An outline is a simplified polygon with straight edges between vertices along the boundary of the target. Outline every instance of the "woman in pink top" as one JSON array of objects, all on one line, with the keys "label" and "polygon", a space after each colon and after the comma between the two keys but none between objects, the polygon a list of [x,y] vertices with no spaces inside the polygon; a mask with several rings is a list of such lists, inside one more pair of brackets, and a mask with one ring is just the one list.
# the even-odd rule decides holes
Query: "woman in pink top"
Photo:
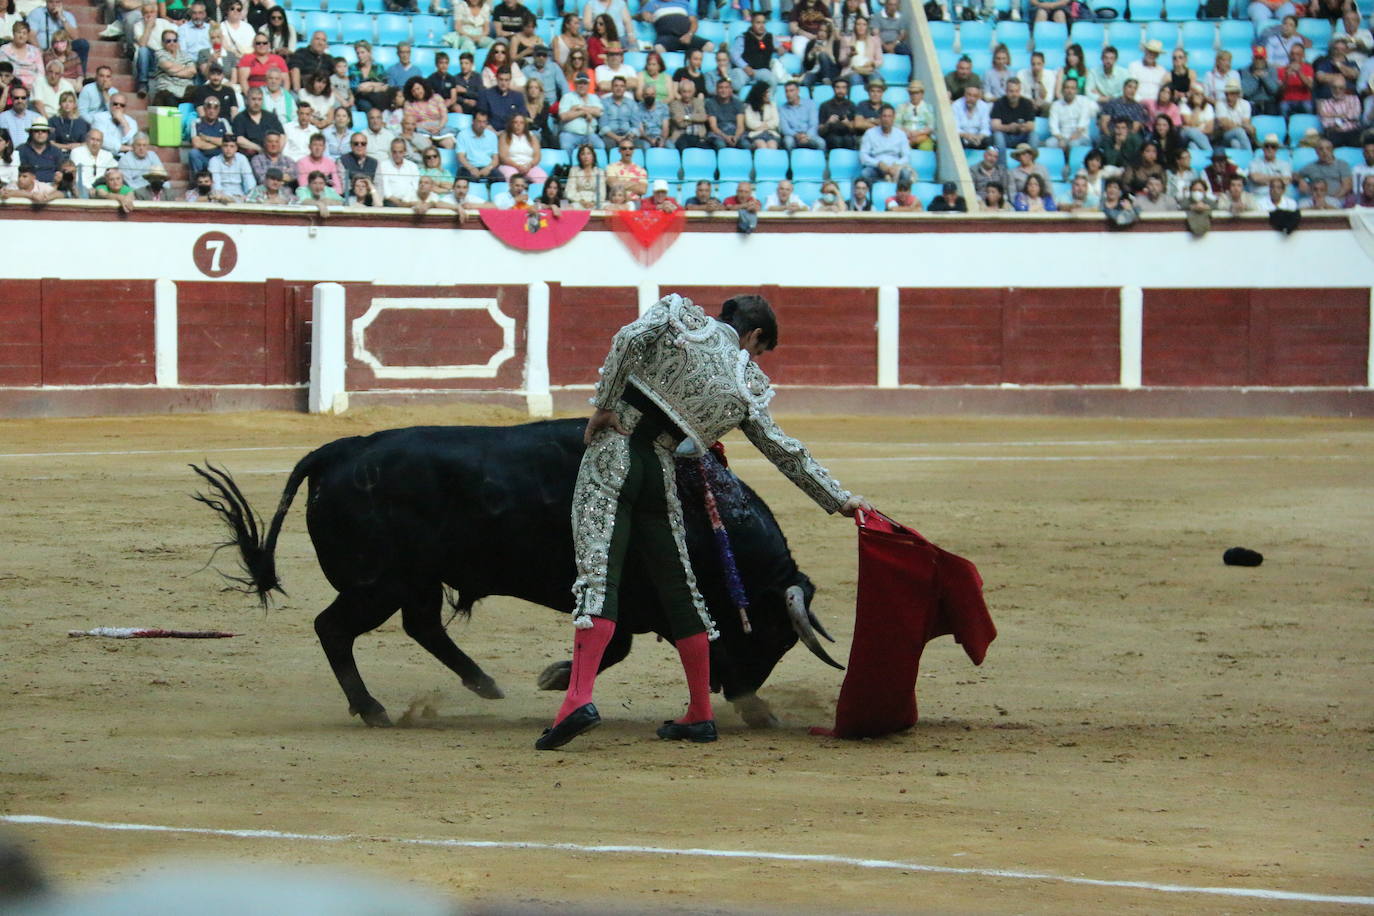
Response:
[{"label": "woman in pink top", "polygon": [[411,77],[406,83],[404,88],[406,99],[404,107],[406,113],[415,117],[417,130],[433,139],[436,144],[452,148],[454,142],[448,131],[447,124],[448,111],[443,99],[438,96],[424,79],[419,77]]},{"label": "woman in pink top", "polygon": [[0,47],[0,60],[8,61],[12,64],[15,77],[31,90],[36,82],[43,78],[44,66],[43,55],[37,45],[30,43],[31,31],[27,23],[21,21],[14,24],[12,30],[12,41]]}]

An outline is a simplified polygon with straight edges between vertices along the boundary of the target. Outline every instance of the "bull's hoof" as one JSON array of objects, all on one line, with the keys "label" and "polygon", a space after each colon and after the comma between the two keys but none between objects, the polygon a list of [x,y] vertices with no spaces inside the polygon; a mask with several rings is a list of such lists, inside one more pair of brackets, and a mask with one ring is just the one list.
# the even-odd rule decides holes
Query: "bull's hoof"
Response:
[{"label": "bull's hoof", "polygon": [[358,716],[370,727],[391,727],[393,723],[383,706],[374,701],[369,707],[361,709],[350,707],[350,713]]},{"label": "bull's hoof", "polygon": [[750,728],[762,729],[779,727],[781,722],[766,701],[756,695],[746,695],[731,701],[736,711]]},{"label": "bull's hoof", "polygon": [[569,685],[571,672],[571,661],[561,661],[549,665],[538,675],[537,682],[539,689],[549,691],[565,691]]},{"label": "bull's hoof", "polygon": [[465,687],[480,697],[487,699],[505,699],[505,694],[492,678],[488,675],[484,675],[479,679],[472,681],[462,681]]}]

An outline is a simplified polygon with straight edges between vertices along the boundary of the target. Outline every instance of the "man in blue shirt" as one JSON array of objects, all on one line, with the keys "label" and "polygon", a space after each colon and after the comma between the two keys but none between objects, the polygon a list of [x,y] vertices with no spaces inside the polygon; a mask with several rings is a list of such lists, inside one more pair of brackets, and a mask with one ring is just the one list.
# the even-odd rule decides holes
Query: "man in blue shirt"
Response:
[{"label": "man in blue shirt", "polygon": [[706,53],[711,52],[715,46],[696,35],[697,19],[692,14],[690,0],[650,0],[641,7],[640,19],[653,24],[655,31],[655,48],[661,53],[699,49]]},{"label": "man in blue shirt", "polygon": [[522,70],[527,79],[538,79],[544,86],[546,99],[551,100],[561,99],[570,89],[564,72],[560,67],[549,64],[550,49],[541,43],[532,50],[532,62]]},{"label": "man in blue shirt", "polygon": [[799,83],[792,81],[785,86],[786,101],[779,109],[780,131],[782,135],[784,148],[789,151],[800,147],[820,150],[824,150],[825,145],[819,134],[818,117],[818,108],[815,102],[808,98],[801,98]]},{"label": "man in blue shirt", "polygon": [[108,111],[109,97],[118,91],[112,84],[113,76],[112,69],[107,65],[101,65],[96,68],[94,81],[85,85],[78,94],[78,109],[82,117],[89,122],[96,112]]},{"label": "man in blue shirt", "polygon": [[879,123],[865,132],[860,144],[859,155],[863,178],[871,184],[880,181],[914,181],[915,175],[909,163],[909,147],[905,133],[895,129],[895,109],[889,104],[882,104],[879,113]]},{"label": "man in blue shirt", "polygon": [[643,92],[643,100],[640,106],[640,136],[644,147],[663,147],[667,144],[669,112],[667,104],[659,102],[656,97],[656,89],[651,85],[645,85]]},{"label": "man in blue shirt", "polygon": [[413,77],[425,78],[423,74],[418,67],[413,66],[411,62],[411,44],[407,42],[400,42],[396,47],[398,62],[386,70],[386,78],[389,86],[396,88],[403,87],[408,80]]},{"label": "man in blue shirt", "polygon": [[602,138],[608,148],[618,146],[622,140],[629,140],[642,149],[647,145],[640,141],[641,108],[632,97],[626,95],[626,79],[617,75],[612,82],[612,93],[602,97],[602,114],[599,126]]},{"label": "man in blue shirt", "polygon": [[254,175],[247,158],[238,154],[237,141],[233,135],[224,135],[221,146],[221,155],[210,160],[208,170],[212,177],[214,192],[235,201],[242,200],[252,191],[256,184]]},{"label": "man in blue shirt", "polygon": [[480,111],[487,114],[491,127],[496,131],[504,131],[510,119],[517,114],[528,116],[528,111],[523,94],[511,89],[511,76],[508,70],[497,73],[496,87],[484,90],[480,98],[478,107]]},{"label": "man in blue shirt", "polygon": [[460,132],[456,141],[456,148],[458,163],[457,176],[471,181],[484,183],[489,181],[497,165],[498,139],[494,130],[490,129],[487,113],[479,110],[474,116],[470,127]]},{"label": "man in blue shirt", "polygon": [[182,52],[196,58],[201,51],[210,48],[211,44],[207,11],[204,2],[193,2],[190,7],[188,20],[180,24],[177,29]]}]

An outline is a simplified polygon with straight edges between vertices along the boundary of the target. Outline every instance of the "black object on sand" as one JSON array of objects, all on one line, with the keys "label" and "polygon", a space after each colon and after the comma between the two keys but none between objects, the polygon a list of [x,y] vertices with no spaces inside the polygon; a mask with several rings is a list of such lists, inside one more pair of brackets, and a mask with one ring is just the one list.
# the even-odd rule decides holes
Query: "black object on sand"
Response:
[{"label": "black object on sand", "polygon": [[1259,567],[1263,561],[1263,556],[1259,552],[1242,547],[1234,547],[1225,551],[1223,555],[1223,561],[1226,566]]}]

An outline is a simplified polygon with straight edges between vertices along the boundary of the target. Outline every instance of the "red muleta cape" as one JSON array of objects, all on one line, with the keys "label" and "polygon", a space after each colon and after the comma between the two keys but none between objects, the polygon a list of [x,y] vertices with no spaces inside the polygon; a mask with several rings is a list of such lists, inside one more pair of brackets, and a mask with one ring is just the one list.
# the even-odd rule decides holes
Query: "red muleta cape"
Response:
[{"label": "red muleta cape", "polygon": [[981,664],[996,632],[982,595],[982,579],[972,562],[941,549],[916,532],[878,513],[859,511],[855,517],[859,538],[858,581],[855,628],[846,675],[841,689],[833,729],[813,728],[811,733],[851,739],[880,736],[909,728],[917,722],[915,687],[921,654],[927,641],[951,633],[975,665]]}]

